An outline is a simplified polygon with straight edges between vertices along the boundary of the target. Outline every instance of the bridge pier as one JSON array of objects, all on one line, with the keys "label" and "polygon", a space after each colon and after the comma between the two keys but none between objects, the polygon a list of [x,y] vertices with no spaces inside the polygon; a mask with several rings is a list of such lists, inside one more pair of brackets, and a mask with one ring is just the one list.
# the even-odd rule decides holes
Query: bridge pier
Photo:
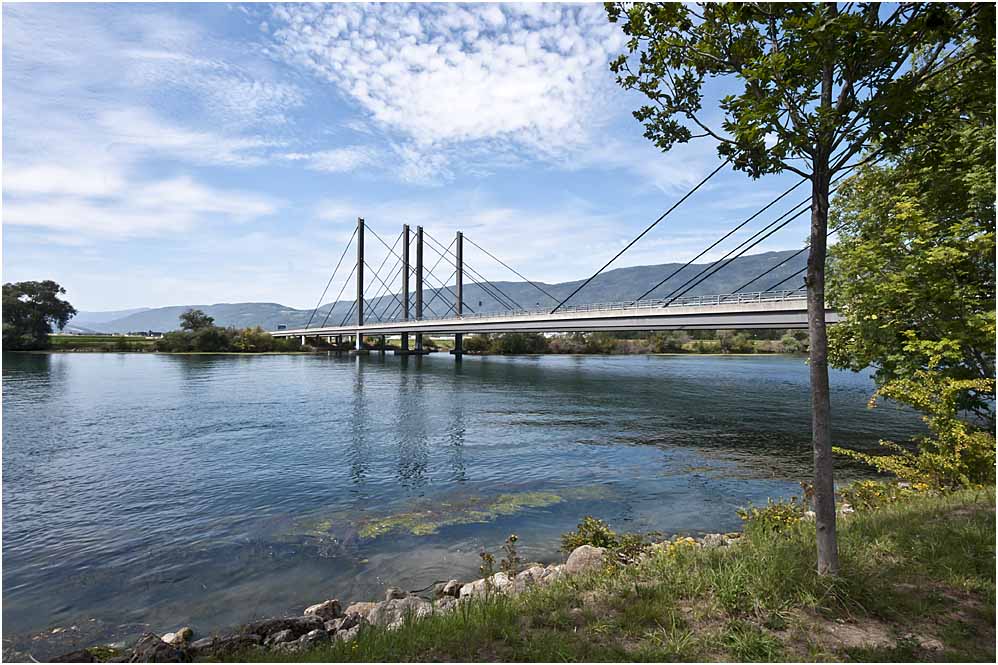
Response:
[{"label": "bridge pier", "polygon": [[362,348],[362,334],[360,329],[364,324],[364,268],[365,264],[364,253],[364,219],[358,216],[357,225],[357,237],[356,288],[357,324],[358,328],[356,340],[355,350],[359,352]]},{"label": "bridge pier", "polygon": [[[402,315],[403,321],[408,321],[409,317],[409,288],[410,266],[409,254],[410,246],[410,229],[408,224],[403,224],[403,231],[402,262]],[[403,354],[409,352],[409,337],[408,333],[402,332],[400,342],[400,349]]]},{"label": "bridge pier", "polygon": [[[417,226],[416,241],[416,281],[415,304],[415,318],[420,321],[423,317],[423,226]],[[421,333],[415,334],[415,352],[420,355],[423,351],[423,337]]]},{"label": "bridge pier", "polygon": [[[455,263],[456,272],[455,307],[456,317],[461,318],[463,314],[463,234],[459,230],[456,234]],[[463,333],[456,333],[454,337],[455,342],[453,351],[455,358],[459,360],[463,354]]]}]

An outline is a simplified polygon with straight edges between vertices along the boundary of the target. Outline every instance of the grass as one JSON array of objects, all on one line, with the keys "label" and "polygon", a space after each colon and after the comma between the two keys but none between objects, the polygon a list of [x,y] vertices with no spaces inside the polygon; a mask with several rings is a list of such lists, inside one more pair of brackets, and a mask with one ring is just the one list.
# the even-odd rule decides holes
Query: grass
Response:
[{"label": "grass", "polygon": [[457,611],[410,622],[394,632],[365,626],[354,643],[328,643],[308,652],[291,655],[266,652],[238,654],[237,659],[316,661],[830,661],[995,661],[995,493],[993,488],[937,497],[926,496],[841,520],[839,532],[841,575],[832,579],[815,575],[813,524],[802,523],[781,534],[749,529],[738,545],[716,549],[682,547],[659,553],[637,566],[609,568],[598,573],[568,578],[514,597],[494,597],[461,605]]},{"label": "grass", "polygon": [[131,350],[153,350],[156,341],[140,336],[75,335],[62,335],[54,334],[49,336],[52,350],[118,351]]}]

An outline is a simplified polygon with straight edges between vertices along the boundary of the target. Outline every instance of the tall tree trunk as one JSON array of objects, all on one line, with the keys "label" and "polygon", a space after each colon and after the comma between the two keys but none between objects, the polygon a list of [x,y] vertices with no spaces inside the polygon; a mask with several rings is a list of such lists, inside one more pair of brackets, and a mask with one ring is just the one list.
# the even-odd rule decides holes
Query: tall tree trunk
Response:
[{"label": "tall tree trunk", "polygon": [[[812,410],[812,438],[814,461],[814,505],[817,541],[817,570],[820,575],[837,575],[838,561],[831,432],[831,414],[827,354],[827,334],[825,316],[825,270],[830,178],[830,142],[823,131],[814,155],[812,182],[810,245],[806,278],[807,290],[808,322],[810,342],[809,361]],[[829,62],[823,74],[821,104],[830,110],[832,91],[832,67]]]},{"label": "tall tree trunk", "polygon": [[828,173],[826,169],[815,169],[813,176],[810,241],[807,275],[808,322],[810,342],[809,362],[812,409],[812,438],[814,461],[814,506],[817,538],[818,574],[838,574],[838,562],[831,431],[831,415],[827,352],[827,335],[825,317],[825,268],[829,186]]}]

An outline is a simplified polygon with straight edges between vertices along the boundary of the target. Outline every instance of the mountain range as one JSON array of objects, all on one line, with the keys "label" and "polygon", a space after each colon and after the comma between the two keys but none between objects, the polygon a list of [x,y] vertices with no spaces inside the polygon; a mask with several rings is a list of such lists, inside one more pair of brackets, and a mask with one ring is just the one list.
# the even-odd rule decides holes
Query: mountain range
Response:
[{"label": "mountain range", "polygon": [[[334,325],[355,320],[352,300],[324,304],[315,311],[297,309],[276,303],[239,303],[199,304],[102,312],[79,312],[66,327],[66,332],[99,332],[112,333],[146,331],[167,331],[179,328],[179,315],[190,309],[200,309],[215,319],[216,325],[239,327],[260,326],[267,330],[276,330],[280,324],[289,328],[304,327],[310,320],[313,327],[321,324]],[[483,284],[474,282],[466,275],[464,290],[465,312],[470,313],[502,311],[510,306],[523,309],[538,309],[551,306],[581,285],[584,280],[551,284],[535,282],[536,287],[525,281],[499,281]],[[746,288],[747,292],[765,290],[802,269],[806,263],[806,254],[788,250],[739,257],[689,290],[685,295],[731,293],[759,274],[780,264],[785,263]],[[680,263],[664,264],[621,268],[604,272],[571,298],[568,304],[579,304],[633,300],[684,265]],[[440,289],[439,282],[427,276],[424,286],[424,315],[428,317],[444,315],[453,301],[451,291]],[[714,267],[716,263],[690,265],[657,288],[647,298],[664,297],[702,270]],[[400,309],[396,295],[375,297],[370,303],[365,316],[370,320],[389,317]],[[777,287],[785,290],[802,286],[803,276],[796,276]],[[372,296],[378,296],[379,289],[373,289]]]}]

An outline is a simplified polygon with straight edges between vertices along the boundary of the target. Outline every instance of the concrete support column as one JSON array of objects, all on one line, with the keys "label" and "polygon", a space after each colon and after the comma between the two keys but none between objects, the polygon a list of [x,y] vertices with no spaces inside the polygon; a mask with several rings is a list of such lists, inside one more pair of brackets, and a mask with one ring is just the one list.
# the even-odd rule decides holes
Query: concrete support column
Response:
[{"label": "concrete support column", "polygon": [[379,350],[382,355],[386,354],[385,353],[386,345],[386,335],[380,335],[379,342],[380,340]]},{"label": "concrete support column", "polygon": [[362,335],[360,329],[364,324],[364,265],[364,219],[358,217],[357,224],[357,261],[356,265],[357,287],[356,291],[357,323],[358,329],[356,337],[356,350],[362,349]]},{"label": "concrete support column", "polygon": [[301,338],[301,345],[304,346],[306,342],[306,338],[305,335],[302,335]]},{"label": "concrete support column", "polygon": [[[402,262],[402,314],[404,322],[409,320],[409,288],[410,266],[409,254],[410,244],[410,230],[408,224],[403,224],[403,231]],[[403,331],[400,342],[401,352],[404,353],[409,350],[409,334]]]},{"label": "concrete support column", "polygon": [[[463,234],[459,230],[456,234],[455,250],[456,262],[456,279],[455,302],[455,309],[457,317],[461,318],[463,314]],[[456,357],[460,358],[463,353],[463,334],[455,333],[455,340],[454,353]]]},{"label": "concrete support column", "polygon": [[[415,303],[415,318],[420,321],[423,317],[423,228],[417,225],[416,252],[416,280]],[[423,341],[421,333],[416,333],[416,352],[421,353],[423,349]]]}]

